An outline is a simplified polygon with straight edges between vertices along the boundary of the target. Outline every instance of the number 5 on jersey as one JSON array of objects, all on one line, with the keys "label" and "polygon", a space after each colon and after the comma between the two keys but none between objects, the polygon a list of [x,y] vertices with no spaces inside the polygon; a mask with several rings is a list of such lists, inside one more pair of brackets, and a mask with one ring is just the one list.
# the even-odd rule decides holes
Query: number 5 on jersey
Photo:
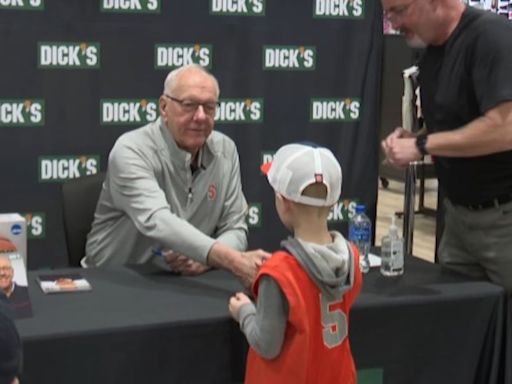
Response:
[{"label": "number 5 on jersey", "polygon": [[342,309],[343,295],[340,293],[340,297],[330,301],[321,293],[319,296],[320,301],[321,315],[323,330],[322,332],[324,344],[331,349],[341,344],[348,334],[347,316]]}]

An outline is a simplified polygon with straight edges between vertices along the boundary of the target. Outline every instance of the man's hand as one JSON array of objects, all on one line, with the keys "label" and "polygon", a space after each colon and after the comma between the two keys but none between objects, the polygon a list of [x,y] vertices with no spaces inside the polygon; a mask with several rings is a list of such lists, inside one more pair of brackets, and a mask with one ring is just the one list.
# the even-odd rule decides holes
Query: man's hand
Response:
[{"label": "man's hand", "polygon": [[391,164],[398,167],[403,168],[413,161],[420,160],[421,156],[416,146],[415,137],[412,133],[400,127],[398,127],[380,143],[385,154],[387,161]]},{"label": "man's hand", "polygon": [[265,261],[270,258],[271,254],[260,249],[246,252],[241,252],[234,249],[219,242],[216,242],[210,249],[208,256],[208,265],[215,267],[222,268],[231,271],[242,283],[245,288],[250,288],[258,270]]},{"label": "man's hand", "polygon": [[232,317],[237,321],[238,321],[239,311],[242,305],[249,303],[251,303],[251,301],[248,297],[248,296],[241,292],[239,292],[230,298],[229,305],[229,310]]},{"label": "man's hand", "polygon": [[163,256],[165,261],[173,271],[177,272],[185,276],[195,276],[203,273],[211,269],[211,267],[204,265],[189,258],[179,253],[172,251],[168,251]]}]

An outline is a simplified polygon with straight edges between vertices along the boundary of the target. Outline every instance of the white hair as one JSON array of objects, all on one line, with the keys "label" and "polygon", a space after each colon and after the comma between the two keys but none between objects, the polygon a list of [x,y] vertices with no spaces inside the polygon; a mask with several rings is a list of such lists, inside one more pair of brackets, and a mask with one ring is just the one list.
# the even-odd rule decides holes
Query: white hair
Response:
[{"label": "white hair", "polygon": [[193,70],[197,70],[202,72],[208,75],[213,80],[216,91],[218,97],[220,93],[219,85],[217,80],[214,75],[213,75],[206,69],[200,65],[193,63],[194,64],[189,64],[178,68],[171,71],[167,76],[164,82],[164,86],[163,93],[167,93],[172,95],[178,79],[179,75],[186,71]]}]

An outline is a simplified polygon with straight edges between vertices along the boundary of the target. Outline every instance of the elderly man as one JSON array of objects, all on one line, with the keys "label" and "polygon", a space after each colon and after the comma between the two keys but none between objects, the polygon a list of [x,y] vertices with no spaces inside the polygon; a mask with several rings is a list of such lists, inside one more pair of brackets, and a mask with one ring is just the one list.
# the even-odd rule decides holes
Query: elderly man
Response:
[{"label": "elderly man", "polygon": [[32,316],[32,310],[27,286],[23,286],[16,284],[14,277],[14,270],[10,258],[5,254],[0,254],[0,295],[3,295],[15,318],[23,318]]},{"label": "elderly man", "polygon": [[508,292],[512,293],[512,197],[512,83],[510,79],[512,68],[512,53],[510,42],[512,34],[512,23],[497,15],[467,7],[459,0],[381,0],[385,14],[395,28],[404,33],[409,44],[417,47],[427,46],[419,65],[422,108],[428,131],[414,136],[399,127],[381,143],[390,163],[402,167],[428,153],[433,156],[440,188],[446,194],[445,207],[445,228],[438,251],[439,260],[443,265],[472,276],[489,279],[505,287]]},{"label": "elderly man", "polygon": [[14,272],[9,258],[4,255],[0,255],[0,290],[6,298],[10,297],[14,291],[15,285],[13,280]]},{"label": "elderly man", "polygon": [[20,301],[26,301],[28,296],[27,287],[17,285],[14,280],[14,270],[11,262],[9,258],[5,255],[0,254],[0,290],[5,296],[9,301],[17,302]]},{"label": "elderly man", "polygon": [[145,262],[156,255],[162,255],[174,270],[187,274],[200,274],[212,266],[230,270],[247,285],[251,282],[259,265],[269,255],[261,250],[242,252],[247,246],[247,227],[245,221],[247,206],[241,185],[238,154],[234,142],[222,133],[213,130],[219,92],[217,80],[203,68],[197,65],[189,65],[170,72],[165,81],[163,93],[160,99],[160,119],[136,130],[124,134],[116,142],[110,154],[107,174],[95,213],[95,218],[86,246],[86,255],[82,261],[84,267]]}]

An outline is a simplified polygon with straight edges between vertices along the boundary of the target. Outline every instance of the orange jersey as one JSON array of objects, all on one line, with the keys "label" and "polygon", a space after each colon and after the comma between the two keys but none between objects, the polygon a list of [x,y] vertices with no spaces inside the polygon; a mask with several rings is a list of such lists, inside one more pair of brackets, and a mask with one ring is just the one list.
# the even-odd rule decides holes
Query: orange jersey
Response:
[{"label": "orange jersey", "polygon": [[351,353],[348,335],[349,316],[350,308],[361,289],[362,278],[359,266],[359,254],[356,248],[352,247],[353,252],[354,283],[350,290],[329,301],[293,256],[283,251],[276,252],[261,268],[252,287],[256,298],[261,275],[269,275],[278,283],[288,302],[289,312],[283,345],[280,353],[276,358],[268,360],[259,355],[251,348],[249,352],[246,369],[245,384],[335,384],[352,384],[357,382],[355,365]]}]

